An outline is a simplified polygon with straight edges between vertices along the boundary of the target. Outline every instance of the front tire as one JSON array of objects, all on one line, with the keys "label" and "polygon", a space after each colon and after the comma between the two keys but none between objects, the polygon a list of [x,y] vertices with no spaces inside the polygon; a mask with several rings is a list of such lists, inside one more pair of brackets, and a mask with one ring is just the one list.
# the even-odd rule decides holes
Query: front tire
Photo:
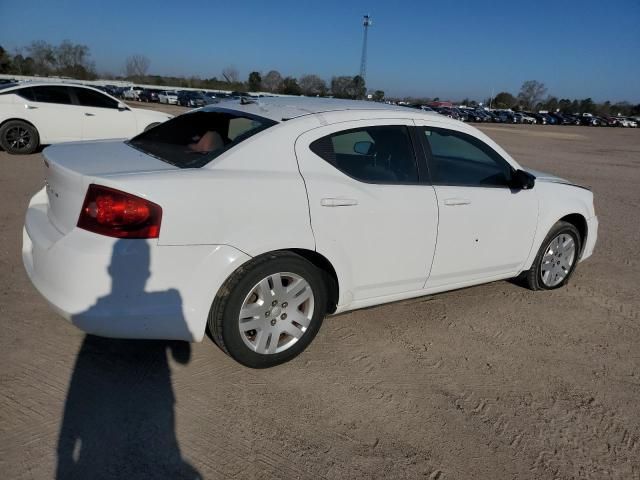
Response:
[{"label": "front tire", "polygon": [[29,123],[19,120],[13,120],[5,123],[0,129],[0,146],[7,152],[13,154],[31,154],[39,147],[39,135],[37,129]]},{"label": "front tire", "polygon": [[287,362],[301,353],[311,342],[321,326],[327,307],[327,289],[322,271],[298,255],[286,252],[277,252],[262,256],[239,268],[223,285],[213,303],[208,319],[208,326],[214,342],[223,350],[241,364],[253,368],[266,368]]},{"label": "front tire", "polygon": [[523,272],[522,277],[527,287],[533,290],[553,290],[566,285],[573,273],[578,262],[582,241],[580,234],[574,225],[560,220],[551,229],[543,241],[530,270]]}]

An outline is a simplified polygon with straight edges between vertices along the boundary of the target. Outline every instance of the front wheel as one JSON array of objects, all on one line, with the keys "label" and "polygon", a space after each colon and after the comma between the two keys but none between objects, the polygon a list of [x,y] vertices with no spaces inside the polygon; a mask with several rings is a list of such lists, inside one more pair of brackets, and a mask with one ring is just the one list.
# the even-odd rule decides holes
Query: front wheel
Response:
[{"label": "front wheel", "polygon": [[13,154],[30,154],[34,152],[39,145],[39,135],[37,129],[30,124],[20,120],[13,120],[5,123],[0,129],[0,146],[7,152]]},{"label": "front wheel", "polygon": [[543,242],[529,271],[523,272],[522,276],[527,286],[532,290],[552,290],[566,285],[575,269],[581,249],[581,237],[575,226],[567,222],[559,221],[553,226]]},{"label": "front wheel", "polygon": [[327,308],[327,289],[324,281],[323,272],[300,256],[291,253],[279,252],[263,256],[240,268],[225,282],[214,301],[208,319],[209,330],[215,343],[238,362],[252,368],[266,368],[289,361],[302,352],[311,342],[321,326]]}]

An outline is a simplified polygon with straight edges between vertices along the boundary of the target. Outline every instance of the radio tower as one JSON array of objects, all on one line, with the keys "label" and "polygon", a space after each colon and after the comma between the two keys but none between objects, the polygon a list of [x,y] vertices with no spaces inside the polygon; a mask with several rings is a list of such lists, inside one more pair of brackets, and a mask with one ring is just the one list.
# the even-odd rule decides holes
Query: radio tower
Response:
[{"label": "radio tower", "polygon": [[372,18],[368,15],[364,15],[363,20],[364,33],[362,51],[361,61],[360,68],[360,76],[364,80],[366,80],[366,71],[367,53],[367,49],[368,29],[372,24]]}]

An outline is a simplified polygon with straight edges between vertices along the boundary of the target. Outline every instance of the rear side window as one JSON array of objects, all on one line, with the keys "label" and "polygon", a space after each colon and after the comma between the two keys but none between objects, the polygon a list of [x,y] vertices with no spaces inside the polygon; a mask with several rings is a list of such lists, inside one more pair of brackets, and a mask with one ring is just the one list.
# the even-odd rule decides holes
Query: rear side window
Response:
[{"label": "rear side window", "polygon": [[431,152],[429,160],[429,170],[433,184],[444,185],[494,187],[508,187],[511,182],[511,167],[501,156],[485,143],[470,135],[456,131],[438,128],[424,128],[424,134]]},{"label": "rear side window", "polygon": [[32,87],[27,87],[29,88],[24,88],[10,92],[10,93],[14,93],[19,96],[25,99],[30,101],[34,101],[35,99],[33,89]]},{"label": "rear side window", "polygon": [[309,147],[312,151],[339,170],[351,177],[367,183],[418,183],[418,175],[416,159],[407,127],[403,126],[374,126],[338,132],[314,141]]},{"label": "rear side window", "polygon": [[83,106],[91,107],[108,108],[117,109],[118,105],[118,102],[103,94],[93,90],[79,87],[74,87],[73,89],[77,97],[79,104]]},{"label": "rear side window", "polygon": [[222,109],[210,111],[196,111],[182,115],[161,124],[133,138],[128,143],[133,147],[166,162],[181,168],[198,168],[205,165],[224,152],[230,149],[250,137],[278,123],[272,120],[242,112]]},{"label": "rear side window", "polygon": [[41,86],[37,87],[33,87],[35,97],[35,101],[45,103],[68,104],[68,105],[72,104],[69,88],[64,86]]}]

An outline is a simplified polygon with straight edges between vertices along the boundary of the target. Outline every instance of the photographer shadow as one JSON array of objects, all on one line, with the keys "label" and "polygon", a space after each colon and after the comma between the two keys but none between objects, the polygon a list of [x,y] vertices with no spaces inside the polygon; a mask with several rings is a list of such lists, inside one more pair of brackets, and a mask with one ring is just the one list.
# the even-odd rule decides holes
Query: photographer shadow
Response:
[{"label": "photographer shadow", "polygon": [[[169,354],[179,363],[187,364],[192,356],[190,343],[177,341],[135,340],[110,339],[87,335],[84,339],[76,360],[66,400],[57,450],[56,479],[114,479],[118,478],[145,479],[200,479],[200,473],[182,458],[175,430],[175,397],[172,386]],[[114,246],[109,272],[112,278],[112,288],[110,294],[97,300],[96,304],[78,316],[78,323],[98,320],[109,308],[116,312],[128,308],[121,303],[123,293],[132,300],[133,308],[146,302],[161,304],[181,302],[179,291],[144,292],[144,288],[149,275],[149,246],[145,243],[119,240]],[[184,317],[174,319],[184,324]],[[177,328],[187,328],[186,324]]]}]

